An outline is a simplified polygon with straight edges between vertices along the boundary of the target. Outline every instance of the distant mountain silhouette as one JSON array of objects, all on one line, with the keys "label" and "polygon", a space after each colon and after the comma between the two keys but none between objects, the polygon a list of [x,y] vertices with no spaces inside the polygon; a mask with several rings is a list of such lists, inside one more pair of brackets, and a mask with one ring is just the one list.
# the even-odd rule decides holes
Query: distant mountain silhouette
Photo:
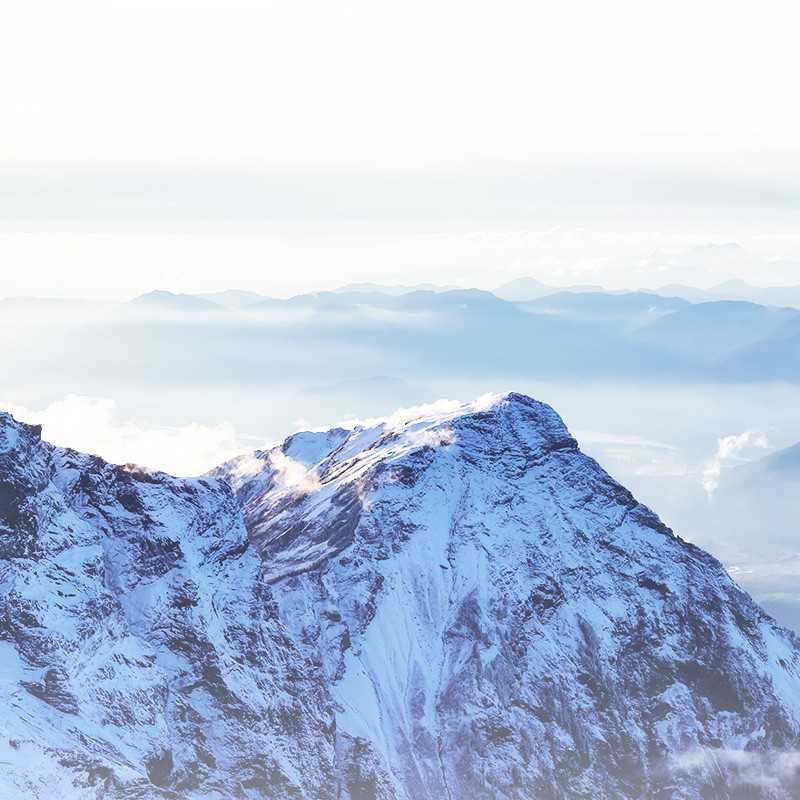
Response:
[{"label": "distant mountain silhouette", "polygon": [[221,305],[191,294],[178,294],[161,290],[155,290],[139,296],[128,302],[128,306],[144,309],[167,311],[218,311],[223,309]]},{"label": "distant mountain silhouette", "polygon": [[228,309],[241,309],[259,302],[266,300],[266,296],[250,291],[231,289],[212,293],[197,294],[193,297],[210,302]]}]

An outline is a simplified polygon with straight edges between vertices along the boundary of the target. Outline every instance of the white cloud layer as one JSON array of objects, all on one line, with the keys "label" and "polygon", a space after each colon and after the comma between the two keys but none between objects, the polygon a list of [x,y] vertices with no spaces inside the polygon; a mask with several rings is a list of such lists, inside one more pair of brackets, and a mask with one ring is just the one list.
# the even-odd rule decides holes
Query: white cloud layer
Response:
[{"label": "white cloud layer", "polygon": [[112,399],[69,395],[41,409],[35,410],[8,402],[0,402],[0,407],[11,412],[19,420],[43,426],[43,438],[54,444],[96,454],[113,463],[134,463],[180,476],[197,475],[231,458],[253,449],[244,443],[230,421],[208,426],[192,422],[179,427],[152,426],[145,423],[120,418],[115,403]]},{"label": "white cloud layer", "polygon": [[797,5],[780,0],[765,10],[749,4],[679,0],[663,6],[624,0],[593,4],[572,0],[544,5],[508,0],[493,4],[413,0],[399,8],[381,0],[354,0],[341,5],[312,0],[295,3],[243,0],[115,0],[43,1],[8,5],[0,40],[0,69],[16,78],[4,87],[4,123],[0,138],[0,157],[30,162],[176,163],[368,164],[473,163],[482,159],[571,162],[585,153],[615,159],[720,161],[745,151],[758,163],[774,161],[786,171],[800,128],[800,115],[795,103]]}]

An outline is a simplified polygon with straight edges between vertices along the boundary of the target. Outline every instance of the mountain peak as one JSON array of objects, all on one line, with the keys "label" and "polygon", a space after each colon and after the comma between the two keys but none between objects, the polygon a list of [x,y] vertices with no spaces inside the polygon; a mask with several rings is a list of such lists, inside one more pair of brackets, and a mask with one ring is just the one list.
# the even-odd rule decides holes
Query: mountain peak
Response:
[{"label": "mountain peak", "polygon": [[593,460],[582,454],[559,415],[548,405],[518,392],[484,395],[469,403],[446,400],[401,410],[386,419],[366,421],[351,428],[295,434],[277,448],[225,464],[211,474],[229,482],[242,504],[248,533],[265,558],[267,579],[272,581],[319,567],[353,543],[370,508],[400,487],[449,486],[454,495],[466,491],[481,491],[498,480],[508,483],[507,493],[518,480],[547,465],[550,479],[562,486],[571,472],[602,473],[597,489],[656,531],[669,532],[657,518],[597,467]]},{"label": "mountain peak", "polygon": [[388,417],[381,420],[367,422],[357,427],[367,428],[372,427],[374,423],[388,431],[400,432],[405,429],[450,424],[458,420],[476,417],[501,419],[519,416],[533,426],[552,433],[567,433],[566,427],[558,414],[552,407],[525,394],[510,391],[503,393],[487,393],[471,401],[464,402],[442,399],[429,404],[400,409]]},{"label": "mountain peak", "polygon": [[[553,408],[514,391],[465,403],[442,401],[355,426],[294,434],[281,445],[219,467],[213,479],[184,480],[132,471],[33,440],[6,414],[0,428],[20,435],[14,456],[0,456],[0,656],[0,703],[11,711],[0,720],[0,796],[48,797],[207,797],[225,787],[226,796],[328,800],[444,800],[448,798],[675,797],[744,796],[724,754],[746,751],[761,765],[800,748],[800,644],[740,591],[717,560],[677,537],[579,448]],[[745,787],[747,797],[797,798],[795,776],[777,775],[766,795]]]},{"label": "mountain peak", "polygon": [[[265,455],[258,481],[238,490],[250,538],[262,555],[265,580],[283,595],[287,615],[296,619],[296,637],[313,636],[332,683],[339,732],[359,742],[361,756],[396,775],[405,798],[577,796],[589,785],[594,796],[704,796],[699,788],[714,780],[712,766],[662,786],[684,753],[724,748],[761,748],[768,741],[799,741],[800,709],[791,697],[800,687],[800,654],[792,637],[780,629],[735,586],[719,561],[680,539],[579,448],[551,406],[512,391],[466,403],[442,401],[334,433],[326,452],[324,434],[304,434]],[[289,454],[302,442],[299,452],[316,454],[297,465]],[[458,751],[431,760],[439,741]],[[587,754],[581,762],[568,760],[576,750]],[[312,601],[322,610],[317,618],[309,611]],[[484,784],[487,768],[495,778]]]},{"label": "mountain peak", "polygon": [[508,392],[503,394],[487,394],[456,408],[416,419],[412,417],[404,424],[404,428],[416,433],[428,427],[448,426],[464,435],[469,434],[469,447],[479,450],[499,442],[508,447],[520,446],[529,449],[536,447],[578,447],[561,418],[551,406],[521,393]]}]

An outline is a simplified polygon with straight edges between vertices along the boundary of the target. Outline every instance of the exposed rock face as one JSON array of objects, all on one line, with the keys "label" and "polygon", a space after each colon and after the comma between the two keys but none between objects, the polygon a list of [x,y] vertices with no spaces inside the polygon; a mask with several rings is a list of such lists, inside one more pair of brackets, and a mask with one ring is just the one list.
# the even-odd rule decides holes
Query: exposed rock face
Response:
[{"label": "exposed rock face", "polygon": [[119,467],[41,443],[38,432],[2,417],[0,426],[0,686],[0,796],[48,797],[290,798],[362,800],[799,797],[800,645],[738,589],[715,559],[677,537],[582,452],[552,409],[523,396],[510,395],[470,406],[442,407],[371,428],[297,434],[278,448],[228,463],[206,479],[186,481]]}]

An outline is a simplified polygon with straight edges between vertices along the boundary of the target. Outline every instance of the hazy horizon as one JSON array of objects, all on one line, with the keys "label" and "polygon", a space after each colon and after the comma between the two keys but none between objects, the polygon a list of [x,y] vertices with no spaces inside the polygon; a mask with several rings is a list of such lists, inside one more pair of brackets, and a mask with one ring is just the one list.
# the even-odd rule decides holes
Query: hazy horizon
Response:
[{"label": "hazy horizon", "polygon": [[[654,287],[677,280],[705,286],[730,276],[761,285],[800,284],[800,113],[790,99],[794,95],[793,24],[774,24],[777,17],[797,20],[797,10],[784,5],[779,16],[716,3],[647,8],[626,0],[595,7],[573,2],[538,8],[525,3],[405,5],[401,13],[362,0],[334,8],[320,3],[198,2],[127,3],[80,0],[67,6],[53,2],[15,4],[4,29],[0,66],[16,79],[4,88],[8,112],[0,136],[0,293],[120,300],[148,291],[211,292],[234,287],[281,297],[349,282],[412,283],[429,280],[488,288],[526,274],[554,284],[599,283],[614,288]],[[752,255],[734,264],[671,263],[668,255],[733,241]]]},{"label": "hazy horizon", "polygon": [[[70,248],[79,250],[89,242],[95,259],[99,254],[91,242],[97,235],[71,232],[41,231],[36,235],[41,247],[63,249],[53,259],[57,266],[30,263],[33,250],[28,243],[19,268],[9,267],[0,299],[23,297],[54,298],[121,303],[150,292],[167,291],[176,294],[212,294],[230,290],[247,291],[279,299],[317,291],[333,291],[352,284],[399,286],[426,284],[491,291],[516,279],[532,278],[555,288],[594,285],[613,291],[653,291],[675,284],[705,290],[730,281],[742,281],[758,288],[800,286],[800,249],[784,251],[778,256],[767,249],[749,250],[736,241],[702,241],[675,246],[673,238],[656,239],[658,244],[646,250],[654,237],[624,237],[594,232],[575,245],[575,231],[450,231],[440,228],[400,236],[367,226],[349,234],[347,226],[257,234],[258,244],[238,263],[222,269],[215,266],[171,266],[143,262],[102,269],[95,265],[77,266]],[[160,246],[160,258],[182,262],[175,252],[176,242],[190,241],[189,249],[235,259],[242,244],[240,233],[216,233],[204,227],[185,237],[147,232],[116,232],[101,246],[110,248],[121,258],[132,259],[145,242],[145,250]],[[456,262],[451,269],[394,269],[394,262],[424,248]],[[335,275],[323,271],[305,272],[297,261],[309,259],[312,252],[336,261],[349,260],[354,266]],[[264,253],[259,247],[281,252],[285,266],[259,269],[251,261]],[[504,268],[482,269],[476,262],[489,259],[486,252],[499,251],[511,263]],[[390,253],[384,271],[357,266],[384,248]],[[7,233],[0,246],[13,246],[15,236]],[[35,234],[31,229],[20,237],[19,248]],[[520,253],[534,251],[529,267]],[[558,239],[568,242],[559,250]],[[70,280],[61,279],[66,270]],[[535,264],[537,257],[547,264]]]}]

